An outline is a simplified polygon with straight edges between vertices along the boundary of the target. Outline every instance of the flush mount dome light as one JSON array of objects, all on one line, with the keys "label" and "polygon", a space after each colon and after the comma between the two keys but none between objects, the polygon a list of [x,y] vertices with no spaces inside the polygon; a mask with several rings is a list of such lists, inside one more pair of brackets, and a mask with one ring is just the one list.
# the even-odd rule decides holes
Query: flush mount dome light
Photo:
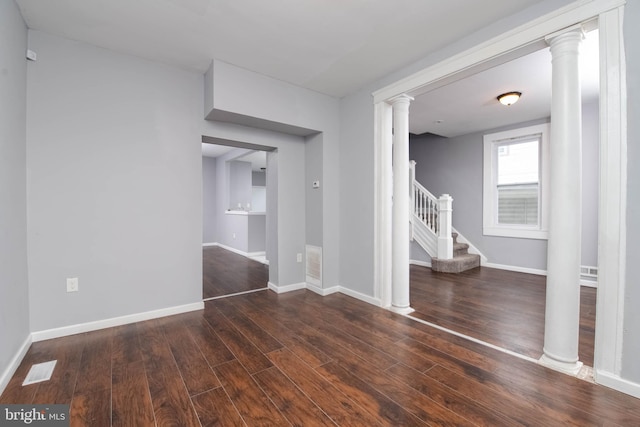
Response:
[{"label": "flush mount dome light", "polygon": [[517,102],[522,94],[521,92],[513,91],[514,92],[509,92],[502,94],[497,97],[498,101],[504,105],[509,106]]}]

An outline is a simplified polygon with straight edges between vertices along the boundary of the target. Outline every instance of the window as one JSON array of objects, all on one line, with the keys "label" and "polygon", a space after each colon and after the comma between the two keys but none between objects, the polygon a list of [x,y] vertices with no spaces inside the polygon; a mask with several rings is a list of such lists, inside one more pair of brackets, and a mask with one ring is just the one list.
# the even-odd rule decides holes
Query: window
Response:
[{"label": "window", "polygon": [[547,239],[547,212],[548,207],[546,186],[548,182],[547,163],[549,124],[545,124],[484,135],[484,167],[483,234],[489,235],[541,239]]}]

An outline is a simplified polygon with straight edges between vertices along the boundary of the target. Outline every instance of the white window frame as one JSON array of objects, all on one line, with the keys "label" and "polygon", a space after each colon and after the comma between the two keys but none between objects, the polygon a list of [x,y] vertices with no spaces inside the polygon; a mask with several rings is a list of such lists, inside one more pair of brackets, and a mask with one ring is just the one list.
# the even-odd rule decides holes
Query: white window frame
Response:
[{"label": "white window frame", "polygon": [[[483,235],[535,239],[548,239],[548,227],[549,193],[548,189],[549,177],[549,164],[548,157],[550,124],[547,123],[484,135],[483,157],[484,161],[483,170]],[[497,167],[497,151],[496,147],[511,140],[517,140],[533,135],[540,135],[539,206],[539,221],[537,225],[498,224],[498,216]]]}]

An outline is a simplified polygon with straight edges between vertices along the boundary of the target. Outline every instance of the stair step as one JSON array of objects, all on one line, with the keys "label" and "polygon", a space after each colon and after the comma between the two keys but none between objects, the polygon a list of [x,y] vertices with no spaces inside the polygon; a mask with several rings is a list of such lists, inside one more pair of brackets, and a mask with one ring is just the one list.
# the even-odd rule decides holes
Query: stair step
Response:
[{"label": "stair step", "polygon": [[455,257],[464,255],[469,253],[468,252],[469,244],[465,243],[457,243],[457,242],[453,244],[453,256]]},{"label": "stair step", "polygon": [[476,254],[467,254],[463,255],[457,256],[450,260],[446,260],[435,258],[431,258],[431,267],[433,271],[448,273],[458,273],[472,269],[480,266],[480,256]]}]

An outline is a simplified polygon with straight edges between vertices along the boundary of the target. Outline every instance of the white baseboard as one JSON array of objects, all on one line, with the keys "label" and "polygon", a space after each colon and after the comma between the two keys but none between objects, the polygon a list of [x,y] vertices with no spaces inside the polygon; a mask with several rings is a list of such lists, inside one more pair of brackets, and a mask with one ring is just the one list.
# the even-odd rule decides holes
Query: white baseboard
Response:
[{"label": "white baseboard", "polygon": [[273,291],[279,294],[293,291],[302,289],[306,289],[306,283],[302,282],[300,283],[296,283],[288,285],[279,286],[272,283],[273,282],[268,282],[268,288]]},{"label": "white baseboard", "polygon": [[2,394],[16,371],[26,354],[30,347],[32,343],[32,337],[30,333],[23,343],[0,376],[0,395]]},{"label": "white baseboard", "polygon": [[640,398],[640,384],[636,383],[623,379],[618,376],[614,375],[610,373],[598,370],[594,370],[594,378],[596,383],[616,390],[634,397],[636,398]]},{"label": "white baseboard", "polygon": [[268,284],[269,289],[279,294],[302,289],[307,289],[322,296],[324,296],[338,292],[376,306],[381,307],[381,300],[378,299],[341,286],[336,286],[328,288],[322,288],[303,282],[289,285],[278,286],[270,282]]},{"label": "white baseboard", "polygon": [[482,263],[481,265],[485,267],[498,269],[517,272],[546,276],[547,274],[546,270],[537,269],[524,267],[505,265],[501,264],[489,263]]},{"label": "white baseboard", "polygon": [[171,307],[129,315],[67,326],[63,327],[34,332],[31,335],[32,341],[35,342],[56,338],[118,326],[182,313],[204,309],[204,302],[200,301],[195,303]]},{"label": "white baseboard", "polygon": [[426,267],[431,268],[431,262],[429,261],[427,261],[413,260],[412,259],[409,261],[410,265],[414,265]]},{"label": "white baseboard", "polygon": [[382,302],[380,299],[366,295],[356,291],[343,287],[339,287],[339,292],[362,301],[373,305],[378,307],[382,307]]},{"label": "white baseboard", "polygon": [[315,293],[322,296],[326,296],[340,291],[340,287],[336,286],[328,288],[322,288],[309,283],[307,283],[306,286],[307,289],[314,292]]},{"label": "white baseboard", "polygon": [[245,252],[241,250],[216,242],[217,243],[203,243],[202,247],[209,246],[217,246],[224,249],[229,251],[243,256],[249,258],[263,256],[267,255],[265,251],[249,252]]},{"label": "white baseboard", "polygon": [[215,246],[217,246],[227,250],[243,256],[248,257],[248,253],[238,249],[222,244],[218,243],[216,243]]}]

